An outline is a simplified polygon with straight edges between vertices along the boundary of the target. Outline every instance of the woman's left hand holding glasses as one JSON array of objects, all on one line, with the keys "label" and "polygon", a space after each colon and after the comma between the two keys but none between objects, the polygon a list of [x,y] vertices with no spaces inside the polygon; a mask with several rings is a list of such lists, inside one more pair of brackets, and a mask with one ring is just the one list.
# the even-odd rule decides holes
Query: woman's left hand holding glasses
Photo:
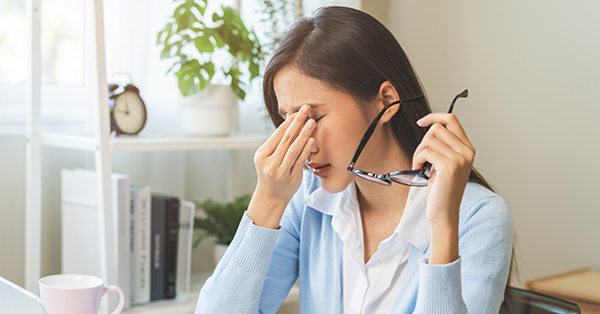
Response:
[{"label": "woman's left hand holding glasses", "polygon": [[455,115],[444,113],[431,113],[416,122],[421,127],[431,126],[413,155],[413,169],[420,169],[427,161],[434,167],[428,182],[428,190],[426,214],[431,228],[431,242],[429,264],[445,264],[453,262],[458,258],[458,228],[460,203],[473,165],[475,150]]}]

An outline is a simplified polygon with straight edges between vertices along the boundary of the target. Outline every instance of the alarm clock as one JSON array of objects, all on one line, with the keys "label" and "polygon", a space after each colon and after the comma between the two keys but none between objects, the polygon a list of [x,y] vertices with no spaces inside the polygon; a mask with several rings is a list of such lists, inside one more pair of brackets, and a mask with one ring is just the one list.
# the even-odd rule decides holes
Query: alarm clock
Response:
[{"label": "alarm clock", "polygon": [[140,96],[138,88],[131,84],[129,84],[123,87],[116,84],[109,84],[109,103],[111,110],[110,114],[111,122],[111,132],[115,131],[117,135],[125,134],[130,135],[136,135],[142,130],[146,123],[147,113],[145,104]]}]

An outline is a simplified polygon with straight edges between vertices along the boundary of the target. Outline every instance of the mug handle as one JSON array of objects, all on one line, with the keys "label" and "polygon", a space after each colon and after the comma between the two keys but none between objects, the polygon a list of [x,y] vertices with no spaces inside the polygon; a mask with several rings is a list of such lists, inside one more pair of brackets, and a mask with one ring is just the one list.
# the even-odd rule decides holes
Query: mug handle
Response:
[{"label": "mug handle", "polygon": [[110,291],[116,291],[119,295],[119,303],[116,308],[111,314],[120,314],[124,306],[124,301],[125,299],[123,291],[117,286],[113,285],[108,285],[110,286],[105,286],[103,295]]}]

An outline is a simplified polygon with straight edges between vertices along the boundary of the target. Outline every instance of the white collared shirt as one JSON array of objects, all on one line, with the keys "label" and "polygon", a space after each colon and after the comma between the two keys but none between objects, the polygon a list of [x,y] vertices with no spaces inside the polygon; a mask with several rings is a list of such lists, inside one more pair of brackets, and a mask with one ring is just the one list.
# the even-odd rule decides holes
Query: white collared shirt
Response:
[{"label": "white collared shirt", "polygon": [[402,285],[406,266],[412,246],[420,248],[429,242],[430,230],[425,211],[427,188],[411,187],[401,220],[391,236],[380,242],[377,250],[365,265],[364,260],[364,239],[361,218],[355,184],[351,183],[344,191],[337,194],[331,194],[320,188],[308,196],[303,203],[317,210],[333,215],[332,226],[343,242],[343,297],[344,313],[349,314],[367,313],[372,314],[389,314]]}]

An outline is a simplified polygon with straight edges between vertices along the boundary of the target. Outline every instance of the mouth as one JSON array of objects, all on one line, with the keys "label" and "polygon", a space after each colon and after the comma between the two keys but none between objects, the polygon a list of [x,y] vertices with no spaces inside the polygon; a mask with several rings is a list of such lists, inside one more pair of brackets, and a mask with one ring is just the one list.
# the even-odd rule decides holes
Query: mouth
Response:
[{"label": "mouth", "polygon": [[326,164],[312,163],[307,164],[307,165],[315,175],[320,176],[325,176],[331,169],[331,164]]}]

